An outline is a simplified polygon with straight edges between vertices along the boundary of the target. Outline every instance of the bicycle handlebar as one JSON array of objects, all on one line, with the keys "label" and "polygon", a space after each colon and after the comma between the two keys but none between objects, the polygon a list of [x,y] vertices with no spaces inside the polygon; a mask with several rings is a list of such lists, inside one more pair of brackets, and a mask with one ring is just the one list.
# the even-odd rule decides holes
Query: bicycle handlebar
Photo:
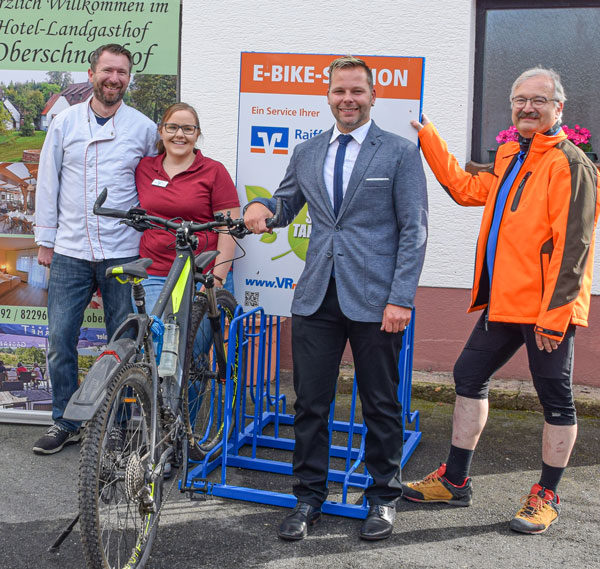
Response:
[{"label": "bicycle handlebar", "polygon": [[[236,237],[241,238],[251,233],[245,226],[242,218],[238,219],[233,219],[229,216],[223,216],[215,217],[215,221],[203,223],[189,222],[188,221],[178,222],[147,214],[145,209],[135,207],[131,208],[127,211],[102,207],[107,198],[108,192],[107,188],[104,188],[96,200],[93,207],[94,215],[110,217],[127,220],[135,227],[143,231],[152,227],[147,223],[161,225],[168,229],[177,230],[185,224],[191,233],[205,231],[224,226]],[[266,222],[268,228],[274,227],[279,220],[281,212],[282,206],[281,200],[279,198],[276,203],[276,211],[273,217],[267,219]]]},{"label": "bicycle handlebar", "polygon": [[93,207],[93,214],[100,216],[105,216],[119,218],[127,218],[127,212],[120,210],[109,208],[105,208],[101,207],[106,200],[108,193],[108,189],[104,188],[96,200]]},{"label": "bicycle handlebar", "polygon": [[281,198],[277,198],[276,201],[276,210],[273,216],[274,217],[268,218],[266,220],[266,227],[269,228],[273,228],[279,220],[281,216],[282,205],[282,201]]}]

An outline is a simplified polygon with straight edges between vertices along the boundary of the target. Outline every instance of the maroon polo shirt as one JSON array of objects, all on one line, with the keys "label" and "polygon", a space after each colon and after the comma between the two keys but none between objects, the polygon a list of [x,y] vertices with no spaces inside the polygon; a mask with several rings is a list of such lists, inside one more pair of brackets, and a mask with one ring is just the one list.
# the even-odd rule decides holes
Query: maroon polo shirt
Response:
[{"label": "maroon polo shirt", "polygon": [[[135,178],[141,206],[149,214],[169,219],[176,218],[202,223],[214,220],[214,212],[240,206],[235,186],[228,172],[221,163],[206,157],[197,149],[195,159],[187,170],[178,174],[171,179],[165,171],[162,164],[165,154],[143,158],[138,165]],[[149,275],[166,276],[175,257],[174,236],[163,230],[148,230],[143,233],[140,246],[140,256],[151,258],[154,262],[148,270]],[[218,234],[210,231],[199,234],[199,246],[196,253],[217,248]],[[165,187],[153,184],[156,180],[168,183]]]}]

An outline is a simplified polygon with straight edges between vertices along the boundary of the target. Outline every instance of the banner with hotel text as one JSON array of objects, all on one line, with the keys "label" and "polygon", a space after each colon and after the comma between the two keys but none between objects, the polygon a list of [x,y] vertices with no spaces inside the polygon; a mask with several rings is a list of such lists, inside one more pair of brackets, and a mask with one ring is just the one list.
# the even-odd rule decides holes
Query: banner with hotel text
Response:
[{"label": "banner with hotel text", "polygon": [[[330,129],[335,121],[327,102],[330,63],[340,55],[243,52],[241,56],[237,162],[237,186],[242,206],[257,197],[272,197],[284,175],[295,146]],[[261,236],[249,236],[242,242],[246,255],[235,262],[234,283],[237,300],[247,310],[261,305],[268,314],[288,316],[295,286],[303,270],[311,229],[311,221],[306,205],[289,226]],[[417,143],[416,131],[410,126],[410,120],[419,118],[421,112],[425,59],[420,57],[368,56],[358,55],[372,69],[376,99],[370,115],[380,128],[397,134]]]},{"label": "banner with hotel text", "polygon": [[[48,333],[47,304],[50,269],[37,263],[38,249],[33,237],[39,157],[48,129],[59,114],[78,104],[84,104],[94,91],[89,78],[90,54],[102,44],[119,43],[132,53],[132,73],[124,101],[157,123],[166,108],[177,100],[181,0],[98,1],[94,0],[0,0],[0,422],[31,421],[51,422],[52,383],[48,366]],[[81,381],[107,342],[103,313],[103,299],[96,290],[85,314],[78,342],[78,379]]]}]

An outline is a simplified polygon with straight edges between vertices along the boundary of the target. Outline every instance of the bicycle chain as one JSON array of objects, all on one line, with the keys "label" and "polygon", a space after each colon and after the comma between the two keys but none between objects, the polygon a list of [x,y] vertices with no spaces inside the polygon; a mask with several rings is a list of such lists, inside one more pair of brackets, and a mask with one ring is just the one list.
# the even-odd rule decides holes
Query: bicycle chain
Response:
[{"label": "bicycle chain", "polygon": [[[163,500],[161,500],[161,504],[148,530],[144,535],[140,543],[135,546],[142,549],[148,539],[154,528],[155,524],[159,521],[162,511],[172,492],[176,482],[178,481],[178,475],[180,470],[180,466],[172,472],[173,481],[172,481],[166,494]],[[168,438],[172,434],[169,433],[161,440],[160,444]],[[161,475],[161,479],[164,474],[164,471]]]},{"label": "bicycle chain", "polygon": [[[155,526],[158,522],[162,513],[163,509],[169,498],[178,479],[178,475],[181,468],[180,466],[172,472],[173,479],[163,500],[161,500],[161,504],[148,530],[144,535],[136,548],[142,549],[146,543]],[[184,419],[183,445],[187,443],[187,438],[191,436],[192,445],[194,440],[194,435],[190,428],[187,388],[183,395],[182,408]],[[157,441],[156,446],[159,446],[168,439],[176,428],[168,432],[161,440]],[[140,458],[145,461],[148,457],[149,453]],[[237,360],[234,369],[237,377]],[[236,388],[237,390],[237,381]]]},{"label": "bicycle chain", "polygon": [[140,549],[145,544],[155,525],[158,521],[162,512],[164,506],[168,500],[176,483],[178,479],[178,475],[180,468],[176,468],[178,469],[172,473],[173,477],[173,481],[171,483],[168,491],[165,497],[161,502],[161,506],[160,506],[148,531],[144,536],[140,544]]}]

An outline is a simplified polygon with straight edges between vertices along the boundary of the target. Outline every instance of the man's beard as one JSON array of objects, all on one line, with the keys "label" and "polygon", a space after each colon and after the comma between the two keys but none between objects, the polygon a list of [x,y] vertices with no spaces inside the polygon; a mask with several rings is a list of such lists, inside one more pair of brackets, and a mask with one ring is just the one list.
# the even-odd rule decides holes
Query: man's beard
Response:
[{"label": "man's beard", "polygon": [[124,91],[115,91],[116,95],[114,99],[110,100],[106,99],[103,92],[103,85],[94,85],[93,92],[96,99],[104,105],[108,107],[114,106],[119,103],[123,99]]}]

